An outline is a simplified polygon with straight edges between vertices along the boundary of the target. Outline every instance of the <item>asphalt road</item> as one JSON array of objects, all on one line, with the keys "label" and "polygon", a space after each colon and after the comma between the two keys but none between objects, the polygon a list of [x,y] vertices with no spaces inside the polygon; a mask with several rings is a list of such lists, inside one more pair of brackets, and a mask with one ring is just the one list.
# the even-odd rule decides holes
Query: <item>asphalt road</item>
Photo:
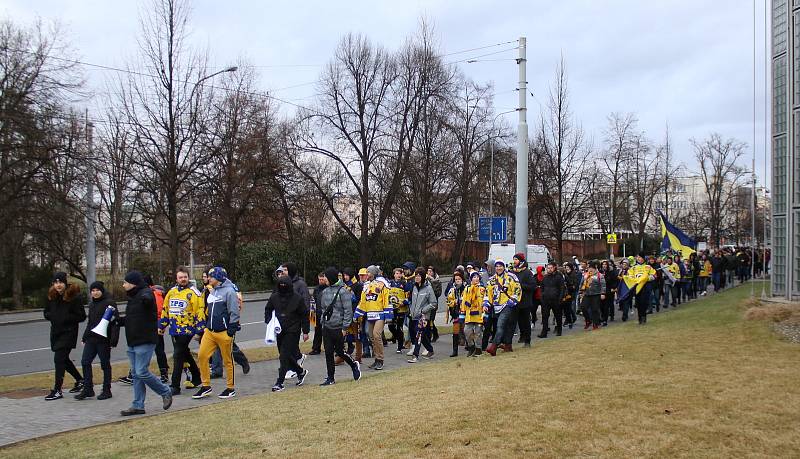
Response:
[{"label": "asphalt road", "polygon": [[[21,324],[7,325],[0,327],[0,376],[4,376],[51,370],[53,369],[53,354],[49,346],[49,322],[42,321]],[[243,343],[250,341],[256,342],[263,341],[265,332],[264,311],[266,300],[245,303],[244,310],[240,321],[242,328],[236,336],[236,341],[244,348]],[[112,348],[111,357],[112,362],[127,361],[125,338],[123,329],[118,347]],[[83,347],[79,340],[77,348],[69,355],[77,367],[80,368],[80,361]],[[440,300],[439,314],[436,323],[444,323],[444,295]],[[165,336],[165,347],[168,358],[172,351],[172,345],[169,337]],[[80,328],[79,337],[81,337],[87,323],[85,321]],[[192,349],[197,350],[198,344],[193,341]],[[446,284],[447,280],[443,279],[443,289]],[[95,363],[100,362],[95,359]]]}]

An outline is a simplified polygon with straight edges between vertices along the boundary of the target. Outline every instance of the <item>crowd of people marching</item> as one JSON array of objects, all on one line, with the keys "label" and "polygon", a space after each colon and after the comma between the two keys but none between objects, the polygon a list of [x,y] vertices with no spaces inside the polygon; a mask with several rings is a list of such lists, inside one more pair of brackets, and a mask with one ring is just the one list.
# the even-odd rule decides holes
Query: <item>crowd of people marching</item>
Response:
[{"label": "crowd of people marching", "polygon": [[[573,328],[581,315],[584,330],[599,330],[618,316],[625,322],[635,313],[640,325],[646,324],[649,315],[749,279],[752,272],[760,276],[769,265],[769,252],[759,252],[755,259],[747,249],[723,249],[681,256],[677,253],[590,261],[549,262],[546,266],[529,267],[522,252],[509,261],[494,260],[457,266],[445,287],[434,267],[418,267],[411,261],[392,269],[375,264],[358,270],[330,268],[318,274],[318,286],[311,292],[293,263],[284,263],[275,272],[276,288],[267,301],[264,313],[268,342],[278,346],[280,365],[272,391],[283,391],[287,379],[294,379],[297,386],[305,384],[309,371],[303,367],[307,356],[300,351],[300,340],[306,342],[314,329],[311,355],[324,354],[327,373],[322,386],[335,384],[336,366],[347,364],[355,381],[361,379],[361,360],[371,358],[370,369],[383,370],[386,350],[391,346],[397,354],[406,353],[409,365],[434,356],[432,343],[440,339],[435,320],[441,296],[445,297],[447,323],[452,323],[452,357],[457,357],[462,348],[469,357],[513,351],[513,337],[518,334],[518,343],[530,348],[536,323],[540,319],[540,338],[547,338],[551,331],[559,337],[564,327]],[[119,381],[133,386],[133,403],[122,416],[144,414],[146,386],[161,396],[165,411],[182,388],[197,389],[192,398],[199,399],[212,395],[211,379],[225,377],[225,388],[216,395],[224,399],[236,396],[235,363],[247,374],[251,365],[235,342],[244,303],[241,294],[223,267],[217,266],[204,273],[202,289],[190,283],[188,271],[180,266],[176,271],[176,284],[167,290],[155,285],[150,278],[134,270],[126,274],[123,285],[129,299],[122,315],[100,281],[91,283],[88,315],[79,296],[79,288],[63,272],[55,273],[43,316],[51,322],[51,348],[54,353],[55,383],[46,400],[63,399],[62,387],[66,371],[76,380],[70,392],[80,401],[95,396],[92,369],[94,358],[99,358],[104,377],[98,400],[111,398],[110,348],[117,345],[121,328],[125,328],[130,374]],[[77,345],[78,326],[89,317],[82,339],[83,345],[82,376],[68,356]],[[164,349],[164,336],[170,336],[174,348],[172,375]],[[160,378],[148,370],[154,352],[160,369]],[[192,339],[200,342],[197,362],[189,349]]]}]

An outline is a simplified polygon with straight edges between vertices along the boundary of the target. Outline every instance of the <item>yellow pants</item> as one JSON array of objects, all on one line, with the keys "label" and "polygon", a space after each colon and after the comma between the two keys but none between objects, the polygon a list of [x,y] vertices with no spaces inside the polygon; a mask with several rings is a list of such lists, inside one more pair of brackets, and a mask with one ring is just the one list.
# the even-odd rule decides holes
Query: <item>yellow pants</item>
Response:
[{"label": "yellow pants", "polygon": [[227,332],[214,332],[207,329],[203,334],[198,353],[198,365],[200,370],[202,386],[210,387],[210,371],[209,360],[216,349],[219,348],[224,364],[227,382],[227,388],[234,389],[234,366],[232,352],[233,338],[228,336]]}]

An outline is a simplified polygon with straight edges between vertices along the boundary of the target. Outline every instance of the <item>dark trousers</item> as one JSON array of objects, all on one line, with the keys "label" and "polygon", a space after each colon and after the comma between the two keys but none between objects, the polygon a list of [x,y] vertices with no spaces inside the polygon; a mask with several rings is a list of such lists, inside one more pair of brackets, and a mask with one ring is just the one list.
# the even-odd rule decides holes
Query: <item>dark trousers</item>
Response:
[{"label": "dark trousers", "polygon": [[[217,348],[212,356],[211,361],[212,374],[217,375],[223,375],[223,362],[219,347]],[[234,341],[232,344],[232,355],[235,363],[243,367],[249,363],[246,356]],[[300,355],[298,355],[296,359],[300,360]],[[299,352],[299,346],[298,348],[298,354]]]},{"label": "dark trousers", "polygon": [[677,304],[681,304],[681,283],[677,282],[671,287],[672,298],[672,302],[671,305],[676,306]]},{"label": "dark trousers", "polygon": [[629,317],[630,310],[632,305],[632,295],[628,294],[627,298],[620,302],[620,306],[622,310],[622,321],[627,321]]},{"label": "dark trousers", "polygon": [[563,313],[564,319],[564,323],[568,324],[572,324],[576,322],[577,318],[575,313],[572,308],[573,300],[571,299],[561,303],[561,308]]},{"label": "dark trousers", "polygon": [[93,380],[92,363],[95,357],[99,357],[101,368],[103,372],[103,383],[102,385],[103,391],[110,391],[111,377],[110,350],[111,352],[110,344],[107,339],[103,339],[87,338],[84,345],[81,362],[84,375],[84,384],[87,390],[91,390],[93,385]]},{"label": "dark trousers", "polygon": [[587,323],[591,322],[595,326],[599,326],[601,317],[600,311],[601,307],[601,302],[600,295],[585,295],[582,302],[582,309],[584,317]]},{"label": "dark trousers", "polygon": [[607,293],[605,299],[601,300],[601,322],[607,322],[609,319],[613,321],[614,315],[614,297],[613,293]]},{"label": "dark trousers", "polygon": [[344,360],[351,368],[355,368],[355,364],[352,358],[344,352],[344,337],[341,329],[333,329],[323,328],[321,334],[324,346],[327,375],[328,379],[333,380],[335,375],[335,367],[334,356],[338,357]]},{"label": "dark trousers", "polygon": [[484,329],[482,339],[482,345],[481,349],[484,350],[488,347],[489,341],[493,338],[496,333],[497,329],[497,316],[493,315],[486,319],[484,325]]},{"label": "dark trousers", "polygon": [[404,342],[405,338],[403,332],[403,325],[405,321],[406,317],[406,313],[401,313],[395,312],[394,316],[392,320],[388,325],[389,330],[392,336],[392,339],[396,341],[397,345],[397,349],[401,350],[404,349]]},{"label": "dark trousers", "polygon": [[543,301],[541,306],[542,314],[542,331],[549,331],[549,323],[550,313],[552,312],[554,316],[556,323],[556,330],[561,330],[562,326],[562,316],[561,303],[557,301],[551,302]]},{"label": "dark trousers", "polygon": [[721,273],[717,272],[713,272],[712,275],[712,281],[714,288],[714,292],[718,292],[722,286],[721,283],[722,278]]},{"label": "dark trousers", "polygon": [[286,371],[291,370],[295,372],[299,375],[303,372],[303,368],[298,365],[296,356],[300,354],[299,345],[300,331],[296,332],[281,332],[277,337],[277,344],[279,352],[280,367],[277,382],[279,385],[284,383]]},{"label": "dark trousers", "polygon": [[[533,309],[529,308],[520,308],[516,310],[517,312],[517,319],[516,324],[519,328],[520,334],[519,343],[531,343],[532,324],[536,321],[532,321],[531,314]],[[543,329],[547,327],[547,322],[543,319]],[[535,318],[535,309],[533,311],[534,316]],[[515,324],[511,324],[512,328]],[[512,329],[511,335],[513,335],[513,331]]]},{"label": "dark trousers", "polygon": [[189,346],[192,339],[192,335],[178,335],[172,336],[173,348],[173,370],[171,378],[171,386],[179,389],[183,371],[184,363],[188,363],[193,383],[197,384],[200,379],[200,371],[191,353]]},{"label": "dark trousers", "polygon": [[424,347],[430,354],[434,352],[433,348],[431,344],[431,337],[432,331],[431,322],[428,322],[424,328],[423,326],[422,331],[418,330],[419,338],[414,340],[414,348],[413,356],[418,357],[420,353],[420,347]]},{"label": "dark trousers", "polygon": [[71,349],[67,348],[64,348],[54,351],[55,376],[54,389],[59,390],[62,388],[65,371],[68,372],[77,382],[82,380],[81,376],[74,364],[69,357]]},{"label": "dark trousers", "polygon": [[158,340],[155,349],[155,353],[158,365],[161,370],[165,370],[169,369],[168,360],[165,353],[164,346],[164,335],[158,335]]},{"label": "dark trousers", "polygon": [[317,314],[317,320],[316,324],[314,328],[314,334],[312,344],[312,352],[321,352],[321,347],[323,343],[323,331],[320,314]]},{"label": "dark trousers", "polygon": [[646,286],[635,296],[637,312],[639,321],[639,323],[646,323],[648,309],[647,305],[650,303],[650,299],[651,293],[650,288]]}]

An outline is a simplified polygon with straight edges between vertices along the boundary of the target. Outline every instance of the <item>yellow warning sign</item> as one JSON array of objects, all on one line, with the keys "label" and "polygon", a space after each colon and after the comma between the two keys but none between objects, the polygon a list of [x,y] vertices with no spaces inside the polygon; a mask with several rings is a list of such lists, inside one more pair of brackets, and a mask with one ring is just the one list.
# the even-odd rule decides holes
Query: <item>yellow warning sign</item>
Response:
[{"label": "yellow warning sign", "polygon": [[614,233],[612,233],[607,235],[607,243],[610,244],[617,244],[617,235]]}]

